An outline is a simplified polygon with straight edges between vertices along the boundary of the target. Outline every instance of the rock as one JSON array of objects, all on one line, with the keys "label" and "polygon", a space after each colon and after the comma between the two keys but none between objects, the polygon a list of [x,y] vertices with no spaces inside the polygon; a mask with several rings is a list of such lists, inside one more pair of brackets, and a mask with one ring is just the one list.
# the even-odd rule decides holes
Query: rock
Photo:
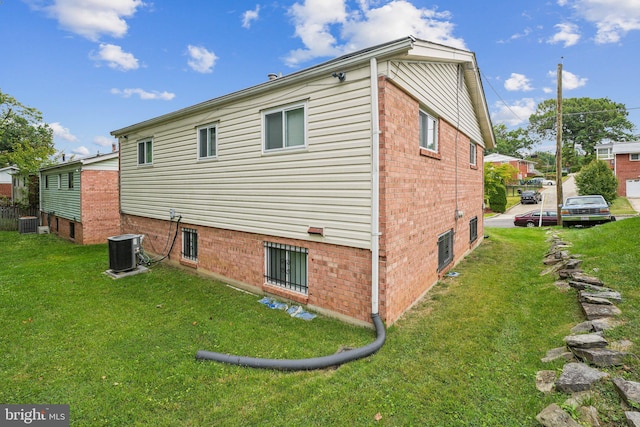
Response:
[{"label": "rock", "polygon": [[578,259],[570,258],[565,264],[565,268],[569,270],[575,270],[579,268],[583,261]]},{"label": "rock", "polygon": [[588,320],[600,319],[605,318],[618,316],[622,313],[620,309],[613,305],[591,304],[586,303],[582,303],[582,308],[585,315]]},{"label": "rock", "polygon": [[536,388],[540,391],[544,393],[549,393],[553,391],[554,386],[556,378],[556,372],[552,370],[545,370],[536,372]]},{"label": "rock", "polygon": [[567,351],[566,347],[555,348],[550,350],[546,353],[545,357],[540,360],[545,363],[553,361],[562,358],[568,361],[574,359],[573,353]]},{"label": "rock", "polygon": [[605,318],[595,319],[591,321],[592,326],[595,331],[602,331],[611,329],[616,327],[622,324],[622,322],[609,317]]},{"label": "rock", "polygon": [[623,352],[628,352],[633,346],[633,342],[627,339],[623,340],[612,342],[609,343],[609,348],[612,350]]},{"label": "rock", "polygon": [[576,357],[592,365],[599,367],[603,367],[620,366],[624,364],[624,360],[629,354],[602,348],[573,348],[572,350]]},{"label": "rock", "polygon": [[[619,292],[609,291],[603,291],[597,292],[586,290],[581,290],[579,294],[579,300],[582,302],[597,303],[612,304],[612,302],[621,302],[622,300],[621,294]],[[603,300],[605,302],[592,302],[592,301]],[[592,299],[590,301],[587,299]]]},{"label": "rock", "polygon": [[576,289],[581,290],[585,290],[588,292],[614,292],[612,289],[605,287],[586,283],[573,280],[569,280],[568,282],[570,286]]},{"label": "rock", "polygon": [[602,372],[583,363],[569,363],[564,366],[562,373],[556,382],[556,389],[567,393],[589,390],[597,382],[604,378],[608,377],[608,374]]},{"label": "rock", "polygon": [[582,302],[592,304],[613,305],[613,303],[609,300],[604,298],[600,298],[586,295],[587,296],[580,296],[579,300]]},{"label": "rock", "polygon": [[592,406],[579,406],[577,410],[579,420],[584,425],[595,427],[599,427],[601,425],[599,421],[598,412],[596,408]]},{"label": "rock", "polygon": [[571,329],[571,334],[576,334],[592,332],[595,330],[593,325],[593,321],[585,321],[578,324]]},{"label": "rock", "polygon": [[588,402],[592,402],[594,398],[594,394],[590,391],[584,391],[582,392],[577,392],[572,394],[564,403],[564,405],[572,406],[574,407],[585,406]]},{"label": "rock", "polygon": [[543,260],[543,264],[548,265],[553,265],[558,263],[562,261],[554,256],[549,256],[551,257],[548,257]]},{"label": "rock", "polygon": [[597,334],[583,334],[581,335],[571,335],[564,338],[564,340],[568,347],[573,348],[585,349],[596,348],[603,348],[608,345],[608,341],[603,337]]},{"label": "rock", "polygon": [[640,383],[632,381],[628,381],[618,377],[613,379],[613,382],[618,392],[624,401],[630,406],[640,406]]},{"label": "rock", "polygon": [[627,420],[627,425],[630,427],[640,427],[640,412],[630,411],[625,411],[625,416]]},{"label": "rock", "polygon": [[559,281],[555,281],[554,284],[559,290],[564,291],[571,289],[571,288],[568,283],[568,282],[561,280],[557,280]]},{"label": "rock", "polygon": [[582,273],[574,273],[572,276],[573,280],[576,281],[598,286],[604,286],[604,284],[602,280],[598,278],[593,276],[589,276]]},{"label": "rock", "polygon": [[545,427],[582,427],[576,421],[572,419],[570,415],[563,410],[555,403],[548,406],[541,412],[536,416],[536,420]]},{"label": "rock", "polygon": [[574,270],[562,269],[558,271],[558,273],[559,277],[563,279],[572,279],[575,274],[578,274],[583,272],[580,270]]}]

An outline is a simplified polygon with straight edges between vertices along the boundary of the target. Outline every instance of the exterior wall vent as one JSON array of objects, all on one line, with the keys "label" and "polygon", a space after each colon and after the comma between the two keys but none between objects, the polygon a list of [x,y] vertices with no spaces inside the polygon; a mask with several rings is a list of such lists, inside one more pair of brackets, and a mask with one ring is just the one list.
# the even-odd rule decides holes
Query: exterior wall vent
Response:
[{"label": "exterior wall vent", "polygon": [[109,237],[108,239],[109,253],[109,263],[110,269],[114,272],[122,272],[132,270],[137,267],[137,255],[140,250],[141,236],[136,234],[124,234],[124,235]]},{"label": "exterior wall vent", "polygon": [[37,233],[39,224],[38,218],[34,216],[24,217],[19,218],[19,234]]}]

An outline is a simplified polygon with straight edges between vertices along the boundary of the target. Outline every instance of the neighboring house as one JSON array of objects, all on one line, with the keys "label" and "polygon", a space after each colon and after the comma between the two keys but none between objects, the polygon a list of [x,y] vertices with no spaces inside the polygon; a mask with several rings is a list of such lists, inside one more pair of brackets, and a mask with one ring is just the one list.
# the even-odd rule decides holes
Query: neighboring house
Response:
[{"label": "neighboring house", "polygon": [[12,177],[20,171],[16,166],[7,166],[9,167],[0,168],[0,199],[5,198],[9,200],[13,200],[13,182]]},{"label": "neighboring house", "polygon": [[530,161],[496,153],[485,156],[484,163],[492,163],[497,166],[507,163],[513,166],[518,171],[512,176],[513,180],[521,180],[541,174],[535,169],[535,162]]},{"label": "neighboring house", "polygon": [[395,321],[483,239],[483,151],[495,143],[475,54],[409,37],[356,52],[316,66],[111,132],[120,142],[122,232],[144,234],[146,251],[164,255],[173,237],[167,230],[178,234],[169,258],[251,291],[283,297],[317,311],[361,323],[371,323],[371,313],[378,313],[388,324]]},{"label": "neighboring house", "polygon": [[612,144],[612,152],[614,156],[614,170],[615,174],[618,179],[618,195],[628,197],[640,197],[640,142],[626,142],[622,143],[616,143]]},{"label": "neighboring house", "polygon": [[107,243],[107,237],[120,234],[118,152],[111,153],[73,160],[40,169],[40,201],[41,223],[49,226],[51,232],[80,244]]}]

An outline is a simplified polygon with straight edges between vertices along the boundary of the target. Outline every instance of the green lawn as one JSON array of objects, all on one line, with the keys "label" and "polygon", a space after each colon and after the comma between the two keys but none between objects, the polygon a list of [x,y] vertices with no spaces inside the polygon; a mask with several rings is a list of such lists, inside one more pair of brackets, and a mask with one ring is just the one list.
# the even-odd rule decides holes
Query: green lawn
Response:
[{"label": "green lawn", "polygon": [[[73,426],[186,426],[219,425],[391,426],[406,425],[451,426],[536,426],[535,415],[551,402],[562,403],[567,397],[559,393],[545,396],[535,389],[535,373],[542,369],[561,369],[562,363],[543,364],[540,360],[548,349],[560,346],[572,326],[583,320],[574,292],[560,293],[553,285],[554,277],[539,275],[548,245],[544,229],[487,229],[488,240],[455,269],[461,276],[443,280],[415,307],[387,331],[387,342],[379,352],[369,358],[344,365],[338,369],[307,372],[282,372],[250,369],[194,359],[198,349],[260,357],[281,358],[314,357],[333,353],[341,346],[360,346],[374,340],[374,331],[352,326],[321,316],[307,323],[256,303],[261,298],[164,265],[154,265],[149,273],[114,281],[103,274],[108,265],[107,245],[77,246],[50,236],[0,232],[0,378],[0,403],[70,404]],[[602,278],[621,290],[625,300],[620,306],[628,323],[611,334],[638,342],[640,328],[637,310],[640,299],[636,236],[640,233],[640,217],[588,229],[557,230],[575,243],[573,250],[582,254],[587,268],[599,267]],[[605,387],[600,402],[607,407],[605,422],[611,423],[622,414]],[[624,376],[638,381],[638,362]]]}]

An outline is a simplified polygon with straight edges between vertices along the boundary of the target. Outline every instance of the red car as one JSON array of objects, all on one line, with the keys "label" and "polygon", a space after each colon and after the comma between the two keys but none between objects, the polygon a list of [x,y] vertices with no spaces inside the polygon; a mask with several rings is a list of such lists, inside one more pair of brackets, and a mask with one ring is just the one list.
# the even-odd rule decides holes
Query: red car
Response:
[{"label": "red car", "polygon": [[[534,211],[531,211],[521,215],[516,215],[514,219],[514,225],[516,226],[537,227],[540,223],[541,212],[538,210]],[[542,226],[553,226],[557,225],[557,211],[542,211]]]}]

